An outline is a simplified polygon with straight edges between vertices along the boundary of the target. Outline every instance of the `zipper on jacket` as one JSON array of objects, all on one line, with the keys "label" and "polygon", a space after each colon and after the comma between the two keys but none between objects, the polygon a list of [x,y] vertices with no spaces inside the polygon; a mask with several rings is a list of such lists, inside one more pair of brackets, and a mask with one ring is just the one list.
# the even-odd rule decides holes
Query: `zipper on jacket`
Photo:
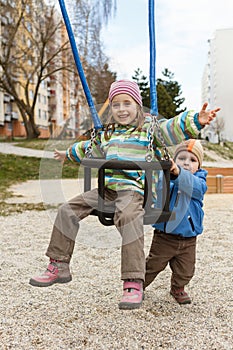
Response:
[{"label": "zipper on jacket", "polygon": [[188,220],[191,226],[193,233],[195,231],[194,224],[192,220],[191,216],[188,216]]},{"label": "zipper on jacket", "polygon": [[181,193],[182,192],[178,190],[177,193],[176,199],[174,205],[174,207],[177,207],[178,205],[179,198]]},{"label": "zipper on jacket", "polygon": [[[172,195],[174,191],[174,186],[173,186],[170,192],[169,200],[169,204],[171,201]],[[164,233],[166,233],[166,230],[167,222],[164,222],[164,231],[163,229]],[[171,209],[169,205],[169,209],[171,210],[174,208]],[[177,199],[175,202],[176,204]]]}]

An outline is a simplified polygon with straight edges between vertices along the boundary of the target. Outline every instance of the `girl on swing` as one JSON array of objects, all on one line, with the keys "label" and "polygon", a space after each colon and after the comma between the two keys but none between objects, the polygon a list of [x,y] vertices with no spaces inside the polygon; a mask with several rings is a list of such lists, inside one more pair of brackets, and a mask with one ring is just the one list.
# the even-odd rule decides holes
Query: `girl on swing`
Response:
[{"label": "girl on swing", "polygon": [[[119,305],[119,309],[135,309],[140,308],[143,298],[143,284],[145,277],[144,235],[143,222],[143,194],[144,188],[142,178],[138,171],[131,171],[107,170],[105,182],[105,198],[110,205],[114,202],[115,206],[114,223],[122,238],[121,257],[121,278],[123,282],[123,295]],[[148,150],[150,121],[150,116],[145,116],[143,112],[142,99],[138,85],[134,81],[120,80],[111,84],[109,93],[110,115],[106,130],[99,132],[93,145],[93,156],[103,156],[107,159],[137,161],[144,161]],[[56,283],[68,283],[72,278],[69,266],[72,255],[79,226],[79,221],[90,215],[93,209],[97,208],[98,198],[97,188],[75,197],[59,207],[54,224],[50,241],[46,254],[50,259],[47,269],[41,275],[31,278],[29,283],[33,286],[42,287],[50,286]],[[161,132],[167,145],[179,144],[183,140],[197,137],[203,127],[211,122],[215,117],[220,108],[208,111],[206,102],[199,113],[185,112],[169,120],[163,119],[159,121]],[[80,164],[85,152],[90,145],[90,140],[75,143],[65,152],[55,151],[55,159],[62,161],[66,159]],[[154,147],[162,147],[155,131],[153,137]]]}]

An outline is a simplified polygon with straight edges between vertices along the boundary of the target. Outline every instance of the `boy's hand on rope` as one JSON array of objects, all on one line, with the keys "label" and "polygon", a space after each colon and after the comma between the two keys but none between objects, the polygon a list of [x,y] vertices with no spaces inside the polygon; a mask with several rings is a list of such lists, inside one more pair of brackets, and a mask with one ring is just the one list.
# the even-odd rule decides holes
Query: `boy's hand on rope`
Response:
[{"label": "boy's hand on rope", "polygon": [[66,158],[66,151],[60,151],[56,149],[55,148],[54,154],[54,158],[59,161],[61,162],[65,162],[64,161]]},{"label": "boy's hand on rope", "polygon": [[179,168],[173,159],[170,159],[172,163],[172,165],[170,169],[170,173],[174,175],[174,176],[178,176],[180,172],[180,169]]},{"label": "boy's hand on rope", "polygon": [[220,110],[220,108],[218,108],[211,110],[207,111],[206,108],[207,110],[208,102],[204,103],[200,112],[199,113],[198,120],[201,125],[206,126],[204,125],[209,125],[212,120],[216,118],[218,110],[219,112]]}]

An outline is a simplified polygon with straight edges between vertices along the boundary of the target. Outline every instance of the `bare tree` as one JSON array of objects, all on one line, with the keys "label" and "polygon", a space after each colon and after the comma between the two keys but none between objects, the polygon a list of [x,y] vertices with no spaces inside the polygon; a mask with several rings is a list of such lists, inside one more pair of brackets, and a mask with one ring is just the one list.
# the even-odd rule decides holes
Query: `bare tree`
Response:
[{"label": "bare tree", "polygon": [[[57,39],[57,35],[64,29],[64,25],[63,21],[55,8],[55,4],[49,5],[47,0],[45,5],[44,0],[5,0],[1,5],[1,14],[4,24],[1,29],[0,74],[0,89],[10,95],[13,101],[17,106],[22,117],[28,138],[34,138],[38,137],[40,133],[35,122],[35,110],[41,85],[48,82],[50,76],[59,76],[60,71],[77,73],[74,65],[74,61],[71,53],[69,41],[64,38],[62,42]],[[75,17],[74,26],[76,33],[77,41],[88,82],[91,86],[94,96],[98,89],[96,86],[97,82],[101,84],[98,78],[93,79],[93,74],[106,70],[106,64],[108,60],[104,55],[100,38],[100,34],[103,23],[106,23],[110,15],[116,8],[116,0],[88,1],[90,0],[77,0],[71,3],[74,8]],[[64,56],[71,58],[64,61]],[[77,81],[77,87],[81,83]]]},{"label": "bare tree", "polygon": [[116,13],[116,0],[78,0],[74,1],[70,0],[67,4],[68,11],[71,19],[78,47],[88,84],[93,96],[98,104],[103,103],[107,97],[110,84],[116,79],[116,73],[109,71],[108,58],[104,53],[104,51],[101,39],[101,29],[108,21],[110,17]]},{"label": "bare tree", "polygon": [[218,143],[220,144],[221,140],[222,141],[221,137],[222,131],[223,131],[225,126],[225,122],[223,118],[219,117],[215,119],[213,123],[211,123],[211,128],[217,136],[218,138]]},{"label": "bare tree", "polygon": [[31,1],[33,0],[15,0],[14,2],[7,0],[2,5],[1,15],[4,19],[4,26],[2,26],[2,33],[0,60],[0,89],[8,94],[12,97],[20,112],[23,120],[28,138],[34,138],[39,136],[39,130],[35,123],[35,108],[41,84],[46,81],[49,76],[53,75],[62,70],[69,71],[73,69],[73,61],[64,63],[62,59],[63,55],[69,53],[70,49],[68,39],[61,43],[57,39],[57,33],[62,30],[63,23],[54,6],[46,6],[43,0]]}]

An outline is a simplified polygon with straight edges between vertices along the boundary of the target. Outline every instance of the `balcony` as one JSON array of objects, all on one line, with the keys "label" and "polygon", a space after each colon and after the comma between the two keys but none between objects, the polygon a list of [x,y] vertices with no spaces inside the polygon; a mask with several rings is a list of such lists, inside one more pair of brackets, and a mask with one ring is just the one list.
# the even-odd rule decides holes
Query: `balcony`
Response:
[{"label": "balcony", "polygon": [[1,19],[1,24],[4,25],[2,26],[7,25],[7,18],[2,16]]},{"label": "balcony", "polygon": [[12,113],[10,112],[6,112],[4,115],[5,119],[4,117],[5,121],[6,122],[11,122]]},{"label": "balcony", "polygon": [[49,112],[51,113],[55,112],[56,108],[56,104],[49,104],[48,109],[49,107]]},{"label": "balcony", "polygon": [[11,96],[7,94],[4,94],[4,103],[9,103],[11,100]]},{"label": "balcony", "polygon": [[56,95],[56,91],[52,89],[50,89],[49,92],[49,96],[51,97],[55,97]]},{"label": "balcony", "polygon": [[18,120],[19,119],[19,115],[18,112],[13,112],[11,113],[12,117],[12,120]]}]

